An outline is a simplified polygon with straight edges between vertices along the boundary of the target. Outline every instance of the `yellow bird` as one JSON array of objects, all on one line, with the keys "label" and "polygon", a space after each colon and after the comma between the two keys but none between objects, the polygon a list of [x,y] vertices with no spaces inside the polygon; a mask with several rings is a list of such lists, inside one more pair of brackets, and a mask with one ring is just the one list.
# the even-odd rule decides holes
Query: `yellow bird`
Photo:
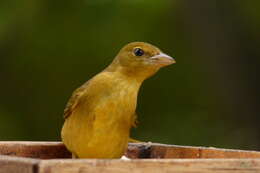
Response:
[{"label": "yellow bird", "polygon": [[120,158],[126,150],[128,145],[131,127],[135,126],[136,118],[135,109],[136,111],[137,98],[139,89],[143,81],[157,72],[162,67],[175,63],[175,60],[169,56],[165,54],[158,48],[150,44],[142,42],[132,42],[123,47],[119,52],[111,64],[101,72],[96,75],[80,87],[74,91],[64,111],[64,115],[65,121],[61,132],[62,140],[69,151],[71,151],[74,157],[79,158]]}]

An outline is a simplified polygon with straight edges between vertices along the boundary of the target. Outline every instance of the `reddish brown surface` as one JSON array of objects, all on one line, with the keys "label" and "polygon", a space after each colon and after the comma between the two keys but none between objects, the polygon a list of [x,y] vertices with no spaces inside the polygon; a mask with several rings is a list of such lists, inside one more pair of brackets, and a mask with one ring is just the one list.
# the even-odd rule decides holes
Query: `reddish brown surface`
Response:
[{"label": "reddish brown surface", "polygon": [[260,152],[254,151],[237,150],[227,149],[222,149],[210,147],[191,147],[185,146],[167,145],[169,146],[161,145],[155,145],[151,147],[151,158],[260,158]]},{"label": "reddish brown surface", "polygon": [[[133,159],[128,161],[117,159],[68,159],[72,156],[62,143],[58,142],[0,142],[0,173],[55,173],[59,172],[64,173],[144,173],[170,172],[181,173],[209,173],[214,172],[237,173],[245,173],[260,172],[260,152],[239,150],[221,149],[206,147],[194,147],[145,143],[133,144],[129,144],[128,150],[126,154],[129,157]],[[151,158],[149,159],[134,159],[135,158]]]},{"label": "reddish brown surface", "polygon": [[0,142],[0,154],[2,155],[17,156],[22,157],[37,158],[44,159],[63,158],[71,158],[71,154],[70,153],[61,142],[17,142],[13,141],[15,142]]},{"label": "reddish brown surface", "polygon": [[[191,158],[260,158],[260,152],[255,151],[237,150],[225,149],[221,149],[209,147],[192,147],[186,146],[168,145],[151,143],[130,143],[127,150],[126,155],[130,158]],[[61,142],[0,142],[0,154],[3,155],[15,156],[24,157],[45,159],[66,158],[71,158],[71,154]]]},{"label": "reddish brown surface", "polygon": [[248,158],[260,158],[260,152],[254,151],[238,150],[226,149],[222,149],[210,147],[200,147],[182,146],[174,145],[154,144],[156,143],[150,144],[145,143],[141,144],[131,144],[129,145],[127,155],[131,158],[195,158]]}]

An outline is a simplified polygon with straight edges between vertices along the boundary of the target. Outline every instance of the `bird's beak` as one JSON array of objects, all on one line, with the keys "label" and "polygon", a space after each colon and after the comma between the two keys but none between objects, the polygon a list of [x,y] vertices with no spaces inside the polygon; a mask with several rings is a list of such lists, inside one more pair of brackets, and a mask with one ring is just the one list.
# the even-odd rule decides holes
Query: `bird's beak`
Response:
[{"label": "bird's beak", "polygon": [[176,63],[175,59],[174,59],[168,55],[163,53],[160,53],[160,54],[153,56],[150,58],[154,63],[159,65],[161,66],[165,66],[170,65]]}]

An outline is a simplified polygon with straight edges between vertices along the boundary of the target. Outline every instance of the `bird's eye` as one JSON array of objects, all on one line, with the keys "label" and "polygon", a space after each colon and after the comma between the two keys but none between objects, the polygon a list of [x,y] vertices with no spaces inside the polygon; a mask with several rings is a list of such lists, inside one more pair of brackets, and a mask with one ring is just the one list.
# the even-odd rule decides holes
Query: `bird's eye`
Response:
[{"label": "bird's eye", "polygon": [[135,48],[134,51],[135,56],[142,56],[144,53],[144,51],[140,48]]}]

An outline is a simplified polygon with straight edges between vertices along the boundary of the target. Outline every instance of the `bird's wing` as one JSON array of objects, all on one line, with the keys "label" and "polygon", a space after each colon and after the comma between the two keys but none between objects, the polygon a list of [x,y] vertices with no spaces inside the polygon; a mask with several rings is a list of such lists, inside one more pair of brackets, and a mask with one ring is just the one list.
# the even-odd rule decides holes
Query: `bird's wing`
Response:
[{"label": "bird's wing", "polygon": [[88,82],[87,82],[84,84],[79,88],[74,91],[66,106],[66,108],[65,108],[63,116],[65,119],[69,117],[75,109],[79,103],[81,97],[84,93],[85,90],[88,85]]}]

